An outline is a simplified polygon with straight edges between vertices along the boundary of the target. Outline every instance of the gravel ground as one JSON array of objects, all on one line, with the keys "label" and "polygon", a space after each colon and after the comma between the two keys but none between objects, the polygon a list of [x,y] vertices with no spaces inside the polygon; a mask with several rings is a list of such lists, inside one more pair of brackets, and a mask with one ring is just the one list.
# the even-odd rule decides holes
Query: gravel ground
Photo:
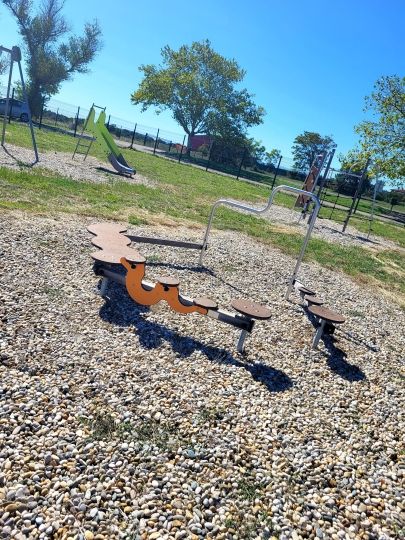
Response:
[{"label": "gravel ground", "polygon": [[[97,182],[110,182],[115,179],[123,179],[123,177],[117,174],[109,165],[90,156],[84,161],[80,156],[73,160],[71,154],[56,152],[40,153],[40,161],[35,167],[45,168],[76,180],[85,180]],[[313,231],[314,236],[343,245],[369,247],[376,249],[394,248],[399,249],[399,245],[371,234],[369,241],[366,237],[367,235],[350,226],[344,235],[341,231],[342,225],[331,220],[318,218]],[[292,209],[274,205],[264,217],[270,221],[283,225],[305,234],[307,223],[302,220],[298,223],[300,213]],[[31,164],[34,156],[32,150],[11,145],[7,145],[7,149],[11,156],[0,146],[0,165],[17,169],[21,167],[15,159]],[[158,183],[137,173],[133,178],[125,178],[125,181],[143,184],[154,188]],[[248,201],[246,204],[251,205]]]},{"label": "gravel ground", "polygon": [[[191,296],[206,294],[218,300],[221,308],[229,308],[231,298],[245,297],[268,304],[274,314],[268,322],[258,322],[243,357],[235,352],[236,330],[196,314],[185,317],[160,306],[149,311],[132,303],[122,287],[111,285],[107,301],[93,293],[97,280],[92,271],[90,236],[85,229],[89,221],[78,217],[42,218],[9,211],[0,215],[0,424],[0,535],[4,538],[27,539],[235,539],[264,538],[373,539],[403,538],[403,418],[404,312],[380,296],[361,288],[339,273],[327,272],[315,265],[303,265],[302,281],[327,299],[329,305],[347,316],[347,322],[315,352],[309,350],[314,329],[298,300],[284,301],[286,281],[294,260],[237,233],[214,233],[205,262],[210,271],[198,272],[196,252],[143,245],[140,251],[149,257],[148,278],[170,273],[180,276],[183,292]],[[183,228],[143,227],[137,231],[197,241],[202,232]]]},{"label": "gravel ground", "polygon": [[[84,161],[82,156],[76,156],[74,160],[71,153],[53,152],[39,152],[40,162],[34,165],[34,168],[48,169],[50,171],[75,180],[86,180],[92,182],[110,182],[114,180],[124,180],[131,183],[148,185],[154,187],[156,183],[137,173],[131,178],[121,176],[114,170],[110,164],[101,161],[94,157],[90,156]],[[7,143],[6,149],[0,146],[0,166],[9,167],[15,169],[20,169],[28,164],[32,164],[35,157],[32,149],[18,147]]]}]

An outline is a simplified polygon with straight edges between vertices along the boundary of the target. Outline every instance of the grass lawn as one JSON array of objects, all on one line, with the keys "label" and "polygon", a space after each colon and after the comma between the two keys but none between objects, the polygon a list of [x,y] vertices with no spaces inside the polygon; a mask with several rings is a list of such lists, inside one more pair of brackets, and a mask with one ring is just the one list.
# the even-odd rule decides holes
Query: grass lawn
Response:
[{"label": "grass lawn", "polygon": [[[137,166],[139,171],[160,182],[157,188],[120,181],[103,184],[71,180],[39,170],[17,171],[0,167],[0,209],[18,209],[47,214],[61,212],[104,218],[124,219],[135,225],[144,222],[153,222],[160,217],[180,220],[186,218],[188,222],[205,224],[210,206],[219,194],[249,200],[258,200],[266,196],[266,189],[205,172],[203,184],[198,169],[188,168],[182,180],[175,172],[181,166],[137,152]],[[328,269],[341,271],[362,282],[378,286],[394,295],[405,305],[404,253],[397,251],[386,251],[376,254],[366,249],[355,247],[345,247],[313,237],[307,249],[306,260],[315,261]],[[226,229],[244,232],[291,255],[297,254],[302,241],[302,235],[281,230],[264,219],[239,213],[227,208],[220,208],[217,214],[214,226],[219,229]]]}]

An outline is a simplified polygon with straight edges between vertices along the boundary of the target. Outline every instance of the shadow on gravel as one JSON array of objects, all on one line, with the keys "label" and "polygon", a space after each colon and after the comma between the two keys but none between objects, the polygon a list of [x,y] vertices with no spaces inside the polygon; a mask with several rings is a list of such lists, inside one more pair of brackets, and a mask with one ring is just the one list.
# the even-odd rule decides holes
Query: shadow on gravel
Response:
[{"label": "shadow on gravel", "polygon": [[2,146],[3,151],[10,157],[15,160],[17,164],[21,167],[32,168],[35,164],[36,166],[37,161],[35,160],[31,163],[27,163],[22,161],[16,156],[9,151],[6,146]]},{"label": "shadow on gravel", "polygon": [[108,294],[105,303],[100,309],[100,317],[107,322],[122,327],[136,327],[140,345],[146,349],[156,349],[165,342],[169,342],[173,350],[180,358],[187,358],[195,351],[200,351],[212,362],[233,366],[237,368],[242,368],[249,372],[254,380],[264,385],[269,392],[282,392],[292,388],[293,382],[283,371],[270,367],[261,362],[253,363],[244,362],[236,358],[225,349],[206,345],[194,338],[187,336],[183,336],[163,325],[145,319],[142,315],[151,311],[147,307],[138,305],[131,300],[124,289],[115,283],[109,285]]},{"label": "shadow on gravel", "polygon": [[324,335],[323,339],[325,346],[329,353],[329,356],[327,362],[330,369],[343,378],[351,382],[356,382],[367,379],[364,373],[358,366],[351,364],[346,360],[347,354],[335,345],[336,340],[333,335]]},{"label": "shadow on gravel", "polygon": [[[325,330],[321,338],[328,352],[327,357],[327,364],[331,370],[341,377],[351,382],[356,382],[367,379],[364,373],[358,366],[351,364],[346,360],[347,356],[346,352],[345,352],[335,345],[336,339],[333,334],[329,334]],[[307,307],[303,307],[312,325],[316,328],[320,325],[318,321],[308,310]]]}]

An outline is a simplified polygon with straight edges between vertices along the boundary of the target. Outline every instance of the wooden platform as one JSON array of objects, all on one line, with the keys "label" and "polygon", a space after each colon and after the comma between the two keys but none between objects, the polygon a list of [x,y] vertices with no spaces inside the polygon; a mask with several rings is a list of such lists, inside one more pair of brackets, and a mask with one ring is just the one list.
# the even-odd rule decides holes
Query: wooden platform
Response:
[{"label": "wooden platform", "polygon": [[341,324],[345,322],[345,318],[340,314],[324,306],[313,305],[308,307],[308,311],[312,314],[325,321],[334,324]]},{"label": "wooden platform", "polygon": [[236,299],[232,300],[231,304],[234,309],[242,314],[255,319],[265,320],[271,318],[271,311],[266,307],[252,301],[243,299]]}]

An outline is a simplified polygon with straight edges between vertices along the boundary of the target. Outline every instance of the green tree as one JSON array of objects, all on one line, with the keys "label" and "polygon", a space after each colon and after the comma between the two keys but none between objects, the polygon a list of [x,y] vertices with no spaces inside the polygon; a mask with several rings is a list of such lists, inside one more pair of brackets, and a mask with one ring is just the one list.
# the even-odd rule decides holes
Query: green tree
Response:
[{"label": "green tree", "polygon": [[336,144],[331,136],[321,136],[320,133],[304,131],[304,133],[297,136],[294,140],[294,144],[292,150],[294,161],[294,166],[300,170],[306,170],[310,168],[316,156],[325,151],[329,151],[336,147]]},{"label": "green tree", "polygon": [[31,109],[33,115],[38,115],[40,111],[42,100],[58,92],[61,84],[72,77],[74,73],[85,73],[89,70],[88,66],[101,47],[101,31],[97,21],[85,24],[83,34],[79,36],[71,35],[68,24],[62,13],[64,5],[64,0],[43,0],[35,14],[33,10],[33,0],[2,0],[3,4],[7,7],[16,20],[20,34],[24,43],[24,50],[28,76],[27,87],[28,97]]},{"label": "green tree", "polygon": [[265,154],[266,158],[266,165],[272,168],[276,166],[281,156],[281,151],[277,149],[274,148]]},{"label": "green tree", "polygon": [[355,128],[357,133],[360,134],[362,150],[372,158],[375,168],[383,175],[395,181],[399,186],[404,185],[405,171],[405,77],[393,76],[383,76],[375,83],[374,90],[370,96],[366,97],[366,104],[365,111],[371,111],[376,117],[374,121],[368,120],[361,123]]},{"label": "green tree", "polygon": [[156,108],[157,113],[167,110],[171,111],[173,117],[189,136],[200,134],[208,134],[229,141],[233,139],[235,142],[245,135],[247,128],[261,123],[265,113],[264,109],[253,102],[252,95],[245,89],[237,89],[236,85],[242,81],[246,72],[241,69],[235,60],[228,60],[213,50],[209,40],[200,42],[193,42],[191,46],[183,45],[177,52],[167,45],[161,50],[162,62],[161,66],[149,65],[141,65],[139,69],[144,76],[137,90],[132,94],[131,99],[134,104],[142,106],[142,112],[152,106]]}]

